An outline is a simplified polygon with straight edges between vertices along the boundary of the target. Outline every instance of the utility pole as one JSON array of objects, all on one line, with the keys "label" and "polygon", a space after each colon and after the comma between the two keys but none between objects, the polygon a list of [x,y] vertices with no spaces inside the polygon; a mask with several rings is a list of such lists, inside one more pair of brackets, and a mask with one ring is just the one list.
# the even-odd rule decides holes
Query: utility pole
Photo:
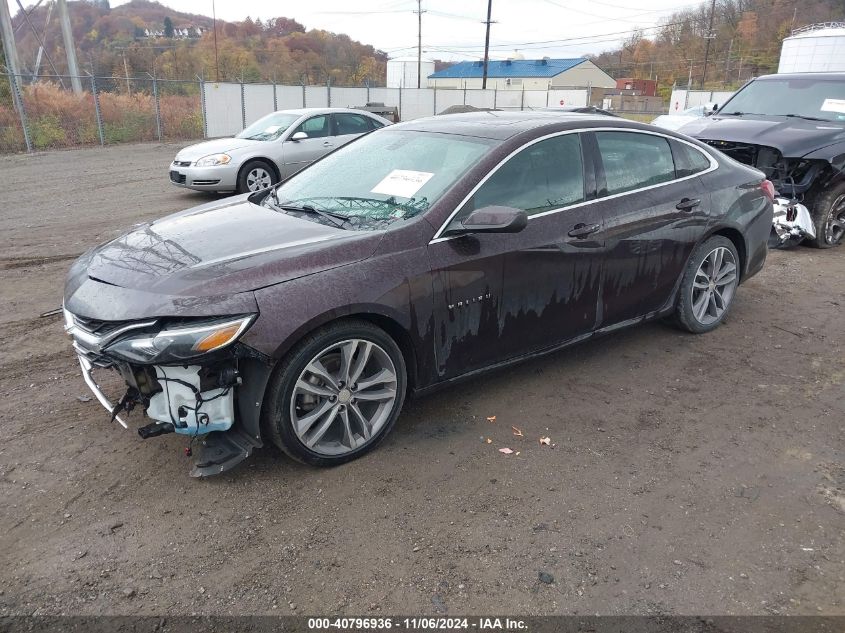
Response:
[{"label": "utility pole", "polygon": [[66,51],[68,71],[70,75],[71,84],[75,94],[82,95],[82,88],[80,79],[72,30],[66,0],[56,0],[59,12],[59,16],[64,44]]},{"label": "utility pole", "polygon": [[219,83],[220,80],[219,75],[219,68],[218,47],[217,38],[216,15],[216,9],[214,0],[212,0],[213,18],[214,43],[215,63],[215,71],[216,83]]},{"label": "utility pole", "polygon": [[422,17],[423,11],[421,7],[421,0],[417,0],[418,8],[415,12],[418,16],[418,48],[417,71],[417,89],[421,88],[421,43],[422,21]]},{"label": "utility pole", "polygon": [[10,75],[20,75],[20,69],[9,7],[7,2],[4,1],[0,3],[0,34],[2,34],[3,49],[5,56],[7,71]]},{"label": "utility pole", "polygon": [[487,85],[488,68],[489,58],[489,50],[490,30],[491,22],[492,0],[488,0],[486,27],[485,45],[484,54],[483,70],[482,89],[486,89]]},{"label": "utility pole", "polygon": [[712,0],[709,19],[708,30],[705,36],[706,42],[705,54],[701,85],[701,89],[703,90],[705,85],[709,55],[711,40],[715,37],[712,31],[713,25],[716,0]]}]

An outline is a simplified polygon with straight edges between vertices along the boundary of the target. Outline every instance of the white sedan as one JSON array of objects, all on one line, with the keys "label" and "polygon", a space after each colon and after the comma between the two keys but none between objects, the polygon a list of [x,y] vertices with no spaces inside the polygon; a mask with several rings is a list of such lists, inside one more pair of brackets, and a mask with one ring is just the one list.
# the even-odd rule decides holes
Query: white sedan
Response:
[{"label": "white sedan", "polygon": [[262,190],[292,175],[317,159],[363,134],[390,124],[389,120],[369,112],[340,108],[305,108],[273,112],[256,121],[234,137],[217,139],[192,145],[179,151],[169,169],[170,182],[177,186],[203,191],[237,192],[242,193]]},{"label": "white sedan", "polygon": [[686,109],[679,113],[675,114],[667,114],[656,117],[650,124],[666,129],[676,131],[688,123],[693,119],[705,117],[707,105],[701,105]]}]

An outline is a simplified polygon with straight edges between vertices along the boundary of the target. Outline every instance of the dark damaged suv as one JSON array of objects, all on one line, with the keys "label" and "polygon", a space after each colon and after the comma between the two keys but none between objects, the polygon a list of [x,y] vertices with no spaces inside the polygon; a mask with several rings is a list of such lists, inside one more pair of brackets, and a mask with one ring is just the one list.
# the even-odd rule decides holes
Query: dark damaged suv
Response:
[{"label": "dark damaged suv", "polygon": [[[122,425],[126,409],[141,407],[152,422],[138,430],[143,438],[174,432],[196,439],[194,476],[214,474],[232,467],[268,439],[294,458],[316,465],[340,464],[371,450],[393,427],[407,393],[417,393],[652,318],[671,316],[689,332],[706,332],[718,326],[730,310],[738,286],[763,267],[772,219],[773,188],[760,171],[737,163],[681,135],[614,118],[579,114],[487,112],[436,117],[387,127],[359,138],[274,188],[208,204],[142,226],[83,255],[70,270],[64,296],[65,320],[89,387]],[[97,368],[115,369],[128,385],[124,396],[113,404],[94,381]]]},{"label": "dark damaged suv", "polygon": [[759,168],[772,181],[779,195],[775,205],[775,230],[781,244],[794,243],[803,240],[819,248],[828,248],[840,243],[845,235],[845,100],[845,73],[804,73],[761,76],[747,84],[731,98],[712,117],[696,120],[677,130],[699,139],[742,163]]}]

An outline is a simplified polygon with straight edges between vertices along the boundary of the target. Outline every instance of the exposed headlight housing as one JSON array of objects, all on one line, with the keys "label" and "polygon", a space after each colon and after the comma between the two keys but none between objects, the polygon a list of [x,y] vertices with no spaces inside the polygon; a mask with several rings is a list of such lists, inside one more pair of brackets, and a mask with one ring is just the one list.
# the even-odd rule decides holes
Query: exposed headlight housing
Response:
[{"label": "exposed headlight housing", "polygon": [[172,363],[201,356],[224,348],[235,342],[246,330],[254,320],[256,315],[249,315],[244,317],[220,319],[212,321],[200,321],[195,324],[174,326],[155,333],[136,334],[119,340],[107,346],[103,351],[107,354],[132,362],[145,364],[152,363]]},{"label": "exposed headlight housing", "polygon": [[204,167],[226,165],[232,160],[230,155],[223,153],[218,154],[214,154],[203,157],[196,161],[196,167]]}]

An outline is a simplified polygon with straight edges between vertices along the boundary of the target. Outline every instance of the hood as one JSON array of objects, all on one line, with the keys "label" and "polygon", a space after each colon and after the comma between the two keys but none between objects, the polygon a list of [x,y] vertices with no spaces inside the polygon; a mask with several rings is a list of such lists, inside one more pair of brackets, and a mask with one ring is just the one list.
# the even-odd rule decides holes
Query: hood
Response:
[{"label": "hood", "polygon": [[777,148],[785,157],[799,158],[811,152],[845,139],[845,125],[834,122],[815,122],[797,118],[774,117],[768,118],[751,116],[735,117],[712,116],[707,118],[695,119],[681,127],[677,131],[700,140],[717,140],[760,145]]},{"label": "hood", "polygon": [[210,154],[231,152],[249,147],[266,143],[265,141],[234,138],[223,138],[203,142],[189,146],[179,151],[176,156],[175,160],[192,162]]},{"label": "hood", "polygon": [[84,256],[84,266],[74,266],[71,272],[84,273],[90,279],[117,287],[164,295],[199,298],[249,291],[363,260],[373,254],[384,232],[345,230],[269,209],[250,202],[245,195],[226,201],[205,205],[140,226],[122,236],[95,249]]}]

